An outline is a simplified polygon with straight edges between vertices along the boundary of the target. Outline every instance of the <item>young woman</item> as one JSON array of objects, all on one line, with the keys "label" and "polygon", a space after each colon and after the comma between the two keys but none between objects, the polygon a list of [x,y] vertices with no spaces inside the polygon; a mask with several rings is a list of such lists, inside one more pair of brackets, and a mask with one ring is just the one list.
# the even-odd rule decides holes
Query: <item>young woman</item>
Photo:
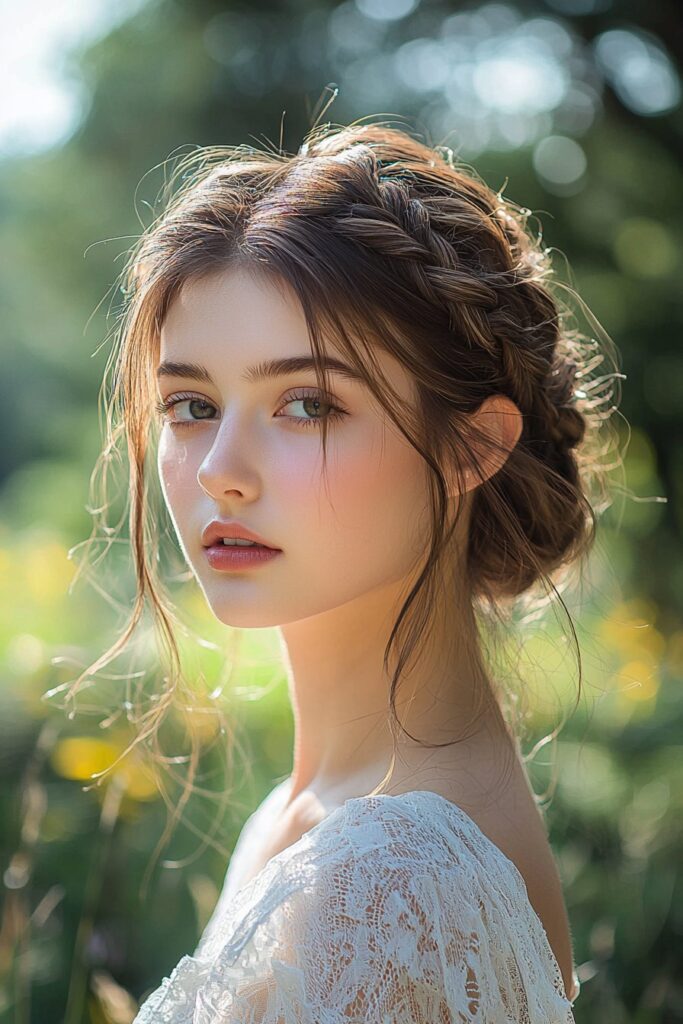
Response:
[{"label": "young woman", "polygon": [[313,130],[295,156],[238,147],[210,151],[136,247],[126,281],[130,304],[121,339],[116,382],[131,459],[132,530],[141,596],[153,586],[155,557],[143,529],[145,465],[153,449],[165,502],[187,563],[216,619],[236,629],[278,627],[296,724],[292,774],[273,789],[242,830],[217,906],[199,944],[144,1002],[134,1024],[321,1024],[325,1022],[568,1023],[579,988],[560,879],[485,644],[543,585],[556,596],[592,543],[603,481],[595,453],[611,396],[588,380],[603,356],[569,324],[549,282],[549,252],[525,229],[526,215],[455,162],[451,151],[428,147],[397,128],[368,125]]}]

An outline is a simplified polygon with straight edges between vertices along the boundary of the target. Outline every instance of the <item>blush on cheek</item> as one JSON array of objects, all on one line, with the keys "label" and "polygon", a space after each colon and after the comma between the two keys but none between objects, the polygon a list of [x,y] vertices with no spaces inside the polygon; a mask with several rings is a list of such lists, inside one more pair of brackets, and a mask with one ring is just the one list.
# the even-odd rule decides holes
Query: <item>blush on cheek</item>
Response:
[{"label": "blush on cheek", "polygon": [[[405,552],[415,514],[424,503],[424,474],[421,470],[422,461],[417,453],[393,435],[382,436],[377,431],[365,430],[351,443],[344,444],[343,450],[330,449],[325,480],[322,473],[322,460],[318,459],[314,467],[307,463],[306,474],[293,462],[289,472],[283,471],[281,485],[290,509],[298,509],[299,513],[292,521],[309,524],[310,536],[318,536],[328,552],[348,551],[353,544],[357,553],[375,557],[399,547]],[[350,441],[346,433],[343,441]]]}]

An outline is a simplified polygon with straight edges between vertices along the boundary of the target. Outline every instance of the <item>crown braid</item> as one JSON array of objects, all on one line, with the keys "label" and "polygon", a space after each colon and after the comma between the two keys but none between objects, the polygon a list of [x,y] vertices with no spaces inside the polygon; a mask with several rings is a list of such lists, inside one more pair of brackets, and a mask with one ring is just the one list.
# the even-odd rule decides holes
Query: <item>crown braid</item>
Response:
[{"label": "crown braid", "polygon": [[[551,272],[549,253],[526,230],[526,211],[490,189],[471,169],[455,165],[450,149],[440,152],[390,127],[363,124],[334,132],[324,125],[312,132],[296,155],[267,154],[240,146],[206,173],[202,165],[196,180],[183,174],[184,183],[161,223],[144,240],[131,273],[142,309],[154,307],[154,324],[160,324],[180,282],[196,274],[242,262],[285,279],[300,301],[318,355],[327,329],[338,340],[373,394],[423,458],[432,482],[433,539],[441,536],[445,513],[443,459],[459,465],[473,457],[471,416],[490,395],[509,397],[522,414],[523,428],[517,443],[499,469],[473,490],[466,565],[472,594],[495,605],[500,597],[518,596],[589,549],[594,533],[594,511],[588,496],[589,484],[606,507],[606,477],[600,466],[607,449],[598,434],[610,415],[599,408],[612,399],[605,374],[593,382],[585,376],[604,356],[563,325],[561,304],[544,280]],[[379,376],[367,341],[375,339],[400,361],[417,385],[417,408],[397,407],[397,397]],[[580,366],[581,391],[573,387]],[[578,452],[588,422],[592,429]]]},{"label": "crown braid", "polygon": [[[544,448],[554,447],[553,462],[581,443],[585,432],[585,419],[571,403],[575,397],[573,383],[577,363],[553,352],[558,318],[552,298],[534,283],[547,271],[542,253],[531,249],[527,236],[503,207],[477,211],[478,223],[470,211],[471,226],[498,236],[500,244],[496,254],[504,269],[498,270],[462,268],[457,248],[444,234],[450,223],[442,208],[440,218],[432,211],[443,204],[443,197],[416,196],[408,181],[403,167],[397,175],[385,170],[371,146],[362,143],[346,150],[342,157],[364,173],[358,176],[360,187],[368,193],[365,202],[354,203],[347,212],[334,217],[334,231],[388,259],[403,261],[402,271],[418,294],[448,312],[452,327],[457,321],[469,344],[479,344],[498,366],[508,394],[523,412],[542,425]],[[505,306],[502,289],[526,288],[542,313],[540,322],[522,329]],[[462,230],[463,200],[450,215]]]}]

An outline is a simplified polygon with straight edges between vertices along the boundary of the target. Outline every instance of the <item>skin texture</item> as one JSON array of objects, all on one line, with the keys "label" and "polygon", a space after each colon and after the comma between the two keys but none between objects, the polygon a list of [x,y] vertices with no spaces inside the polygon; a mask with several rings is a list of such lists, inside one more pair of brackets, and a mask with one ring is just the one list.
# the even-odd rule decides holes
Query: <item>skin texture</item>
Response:
[{"label": "skin texture", "polygon": [[[163,494],[184,553],[214,615],[226,625],[241,628],[278,628],[290,689],[296,731],[291,799],[311,793],[328,805],[369,792],[384,776],[393,750],[388,721],[389,678],[381,662],[390,629],[427,552],[427,474],[420,456],[399,432],[364,385],[331,374],[331,401],[346,413],[332,423],[328,439],[327,489],[323,478],[320,428],[296,423],[327,414],[330,408],[317,388],[313,371],[256,383],[242,381],[242,370],[265,359],[311,354],[304,314],[294,293],[248,271],[232,269],[189,283],[173,301],[160,335],[159,359],[203,364],[214,379],[213,385],[178,377],[159,379],[158,396],[162,401],[184,392],[210,404],[208,411],[185,400],[168,415],[193,424],[187,427],[163,424],[158,451],[158,468]],[[458,737],[468,725],[483,667],[466,636],[472,628],[471,611],[459,579],[458,564],[464,536],[461,529],[433,633],[424,640],[399,689],[397,711],[406,729],[423,741],[443,743]],[[283,552],[268,564],[238,572],[220,572],[209,565],[201,541],[202,530],[214,517],[235,518]],[[425,749],[401,734],[391,791],[428,787],[440,770],[452,772],[471,764],[472,744],[500,735],[495,714],[484,720],[478,737],[442,751]],[[495,395],[477,411],[483,426],[511,450],[521,431],[521,415],[510,400]],[[406,404],[414,401],[413,380],[392,356],[379,351],[380,365]],[[486,477],[500,468],[494,460],[482,466]],[[302,400],[302,388],[314,396]]]}]

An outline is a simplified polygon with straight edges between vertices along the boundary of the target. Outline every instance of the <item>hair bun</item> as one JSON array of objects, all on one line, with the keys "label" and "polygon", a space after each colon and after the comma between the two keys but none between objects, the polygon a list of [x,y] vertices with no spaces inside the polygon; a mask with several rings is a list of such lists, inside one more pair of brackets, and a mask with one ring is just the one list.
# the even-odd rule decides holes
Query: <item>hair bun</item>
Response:
[{"label": "hair bun", "polygon": [[585,419],[578,409],[572,405],[557,407],[557,416],[551,428],[551,436],[556,446],[563,451],[570,450],[578,446],[582,441],[585,435],[586,423]]},{"label": "hair bun", "polygon": [[585,418],[573,403],[578,397],[574,387],[574,382],[578,367],[575,361],[567,357],[560,357],[554,364],[549,379],[548,393],[550,412],[549,432],[552,440],[559,450],[566,451],[574,448],[580,444],[583,439],[586,428]]}]

